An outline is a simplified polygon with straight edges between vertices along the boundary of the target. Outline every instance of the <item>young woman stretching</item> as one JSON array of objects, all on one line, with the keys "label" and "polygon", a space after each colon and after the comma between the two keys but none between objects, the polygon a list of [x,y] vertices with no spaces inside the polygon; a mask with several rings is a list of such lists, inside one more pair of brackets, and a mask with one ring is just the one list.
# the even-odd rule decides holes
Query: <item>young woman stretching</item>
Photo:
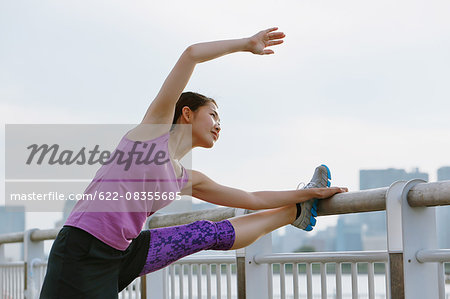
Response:
[{"label": "young woman stretching", "polygon": [[[248,38],[193,44],[185,50],[168,76],[156,97],[150,105],[140,125],[128,132],[120,141],[107,163],[100,168],[84,193],[96,196],[108,193],[117,195],[114,200],[96,200],[78,202],[54,242],[49,256],[47,272],[40,295],[40,299],[67,298],[118,298],[118,293],[137,277],[160,269],[183,257],[202,250],[233,250],[247,246],[262,236],[284,225],[292,224],[302,229],[311,230],[317,215],[317,199],[328,198],[347,189],[337,187],[329,188],[330,171],[323,165],[317,167],[312,180],[302,190],[248,192],[218,184],[199,171],[185,169],[178,161],[195,147],[211,148],[218,139],[221,128],[217,105],[214,100],[196,93],[183,91],[196,65],[234,52],[245,51],[260,55],[274,54],[268,47],[281,44],[285,35],[272,27]],[[217,222],[203,220],[184,225],[142,231],[146,218],[170,203],[181,194],[186,194],[218,205],[243,209],[264,210]],[[124,163],[122,153],[129,153],[132,163]],[[142,157],[151,150],[153,156],[146,160]],[[145,198],[131,198],[142,193]],[[165,195],[168,200],[157,200]]]}]

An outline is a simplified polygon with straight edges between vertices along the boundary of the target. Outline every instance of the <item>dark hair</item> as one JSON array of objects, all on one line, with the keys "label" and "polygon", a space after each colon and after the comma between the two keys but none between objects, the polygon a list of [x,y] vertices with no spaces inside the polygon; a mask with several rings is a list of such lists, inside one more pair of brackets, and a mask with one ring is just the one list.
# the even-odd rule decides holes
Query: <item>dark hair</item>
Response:
[{"label": "dark hair", "polygon": [[183,92],[180,96],[176,104],[175,109],[173,121],[172,126],[172,130],[174,127],[174,123],[175,125],[182,112],[182,108],[186,106],[188,106],[192,111],[196,111],[199,107],[204,106],[208,103],[212,102],[213,103],[218,107],[218,106],[214,99],[210,98],[198,93],[192,92]]}]

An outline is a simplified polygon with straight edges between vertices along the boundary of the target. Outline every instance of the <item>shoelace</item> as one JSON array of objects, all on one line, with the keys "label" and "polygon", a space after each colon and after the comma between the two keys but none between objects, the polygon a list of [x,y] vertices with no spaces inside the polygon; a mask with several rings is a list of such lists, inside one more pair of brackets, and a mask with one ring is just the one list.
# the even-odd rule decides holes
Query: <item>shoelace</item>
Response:
[{"label": "shoelace", "polygon": [[317,187],[316,183],[314,182],[308,182],[310,183],[306,184],[305,188],[313,188]]},{"label": "shoelace", "polygon": [[303,185],[301,188],[302,189],[311,188],[315,188],[316,186],[317,185],[313,182],[309,182],[308,184],[303,183],[305,182],[300,182],[297,186],[297,190],[300,189],[300,186]]},{"label": "shoelace", "polygon": [[297,186],[297,188],[295,189],[299,190],[301,185],[303,185],[301,189],[305,188],[306,186],[307,185],[303,182],[300,182]]}]

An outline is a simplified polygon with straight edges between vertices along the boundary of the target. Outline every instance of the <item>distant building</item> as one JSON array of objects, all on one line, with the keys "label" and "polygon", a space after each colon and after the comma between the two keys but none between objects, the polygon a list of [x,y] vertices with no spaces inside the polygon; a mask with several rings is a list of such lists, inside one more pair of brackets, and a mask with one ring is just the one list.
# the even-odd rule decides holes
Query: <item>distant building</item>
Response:
[{"label": "distant building", "polygon": [[[436,220],[437,224],[438,244],[439,248],[450,248],[450,230],[448,229],[450,226],[450,206],[442,206],[436,208]],[[442,167],[437,170],[438,177],[438,181],[443,181],[450,180],[450,167]]]},{"label": "distant building", "polygon": [[439,168],[437,172],[438,176],[438,181],[450,180],[450,166],[448,167],[443,167]]},{"label": "distant building", "polygon": [[[21,232],[25,231],[25,206],[0,206],[0,235],[10,233],[17,232]],[[23,243],[17,243],[15,244],[9,244],[5,245],[5,255],[8,260],[23,260]]]},{"label": "distant building", "polygon": [[297,249],[302,246],[307,238],[308,233],[295,227],[291,225],[287,225],[274,231],[272,234],[272,252],[280,253],[293,252]]},{"label": "distant building", "polygon": [[0,206],[0,234],[10,233],[15,232],[23,232],[25,229],[25,206]]},{"label": "distant building", "polygon": [[388,168],[390,169],[370,170],[360,170],[360,190],[373,189],[375,188],[388,187],[394,182],[400,180],[422,179],[428,181],[429,177],[427,173],[420,172],[416,167],[415,171],[409,173],[402,169]]},{"label": "distant building", "polygon": [[77,201],[73,200],[69,200],[71,201],[65,201],[63,211],[63,218],[55,223],[55,228],[59,228],[63,226],[71,212],[74,206],[76,205]]},{"label": "distant building", "polygon": [[318,252],[328,251],[332,251],[336,250],[336,230],[337,230],[336,226],[332,226],[334,227],[329,227],[325,230],[318,231],[315,235],[311,236],[307,235],[307,237],[304,241],[303,246],[311,246]]},{"label": "distant building", "polygon": [[362,238],[362,223],[360,219],[359,215],[348,215],[346,216],[340,216],[338,220],[336,231],[336,250],[339,251],[355,250],[359,251],[363,249]]},{"label": "distant building", "polygon": [[[361,233],[360,237],[362,250],[379,250],[386,249],[387,240],[386,233],[386,214],[384,210],[379,212],[361,213],[362,214],[352,215],[354,217],[354,223],[360,223],[361,228],[360,233]],[[411,172],[407,172],[403,169],[399,169],[389,168],[390,169],[368,170],[360,170],[360,190],[364,190],[377,188],[388,187],[393,183],[400,180],[422,179],[428,181],[429,177],[427,173],[420,172],[417,168]],[[358,240],[354,240],[352,244],[357,244]],[[345,221],[342,225],[345,232]],[[345,240],[352,237],[345,236],[344,239]],[[349,216],[340,216],[343,217],[351,217]]]}]

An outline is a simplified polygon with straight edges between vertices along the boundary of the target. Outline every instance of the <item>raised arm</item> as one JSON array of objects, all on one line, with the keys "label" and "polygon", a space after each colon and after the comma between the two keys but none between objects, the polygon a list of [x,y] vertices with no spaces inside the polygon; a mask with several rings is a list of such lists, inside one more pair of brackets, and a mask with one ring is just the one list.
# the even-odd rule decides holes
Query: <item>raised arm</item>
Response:
[{"label": "raised arm", "polygon": [[214,204],[231,207],[256,210],[276,208],[306,201],[313,198],[321,199],[330,197],[335,194],[348,191],[347,188],[334,187],[328,188],[315,188],[298,190],[276,191],[267,191],[249,192],[221,185],[215,182],[202,173],[197,171],[192,170],[189,177],[193,179],[187,189],[192,188],[192,196]]},{"label": "raised arm", "polygon": [[277,27],[273,27],[259,32],[251,37],[239,39],[226,40],[200,43],[189,46],[182,54],[164,82],[159,92],[156,97],[150,105],[141,123],[144,124],[171,124],[176,103],[188,82],[191,76],[196,64],[217,58],[230,53],[242,51],[247,51],[255,54],[264,55],[275,53],[266,47],[281,44],[285,35],[281,32],[276,32]]}]

